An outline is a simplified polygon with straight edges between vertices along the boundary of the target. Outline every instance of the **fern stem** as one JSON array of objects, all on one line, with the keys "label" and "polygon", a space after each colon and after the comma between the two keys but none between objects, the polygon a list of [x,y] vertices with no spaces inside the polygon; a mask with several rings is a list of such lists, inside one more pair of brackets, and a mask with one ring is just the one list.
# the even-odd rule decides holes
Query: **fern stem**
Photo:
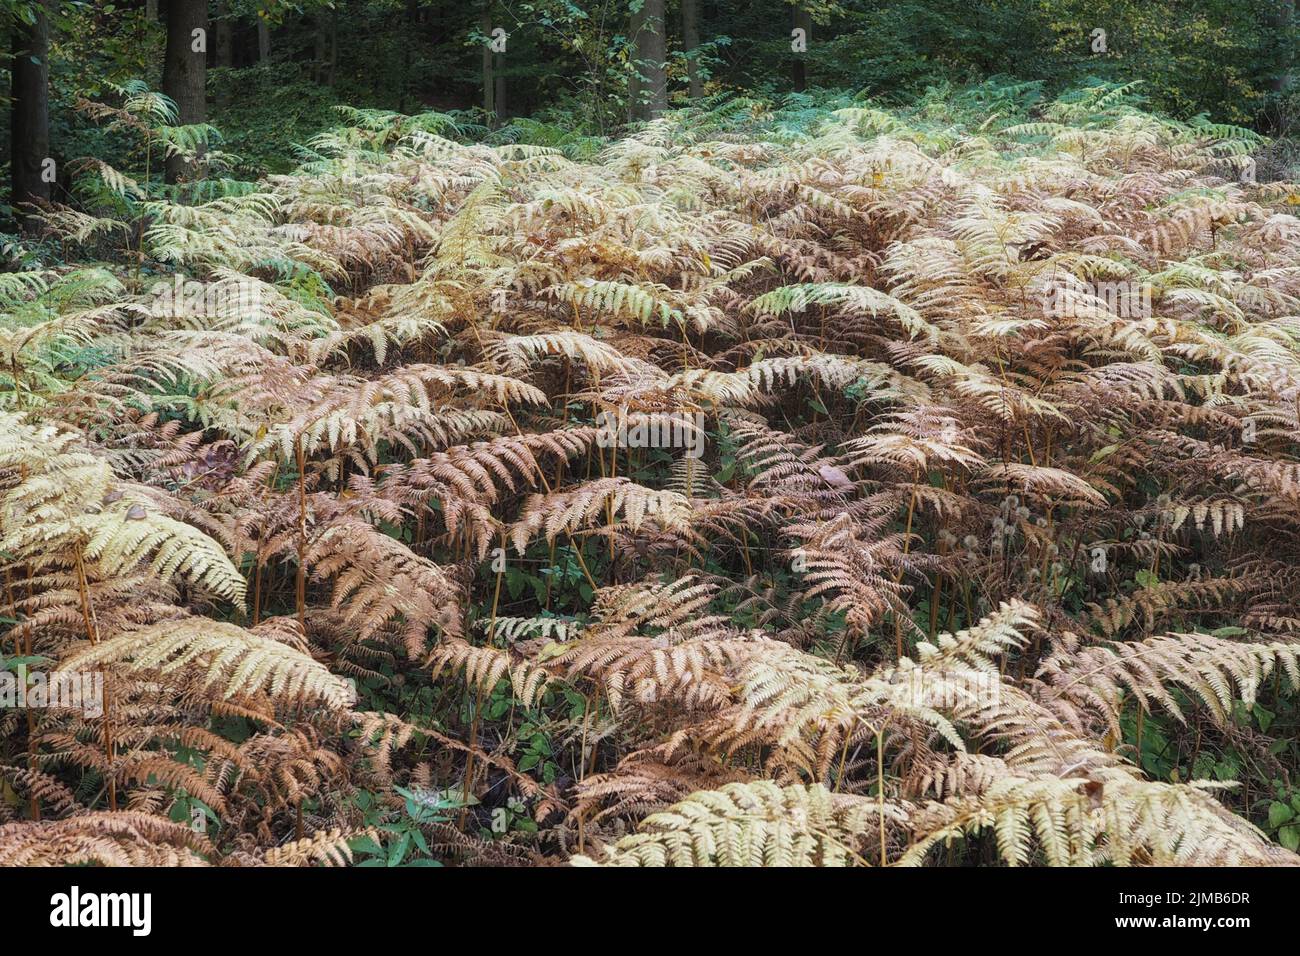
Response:
[{"label": "fern stem", "polygon": [[[103,684],[104,704],[103,729],[105,752],[108,764],[107,771],[107,782],[110,810],[117,811],[116,783],[113,768],[115,752],[111,714],[111,689],[108,674],[105,672]],[[93,647],[98,644],[98,634],[92,602],[86,579],[82,546],[79,542],[74,549],[75,565],[83,620],[88,639]]]},{"label": "fern stem", "polygon": [[847,759],[848,751],[853,734],[861,718],[860,714],[855,714],[853,722],[850,726],[848,731],[845,735],[844,743],[842,748],[836,776],[836,781],[832,792],[839,792],[843,782]]},{"label": "fern stem", "polygon": [[[17,624],[18,614],[16,603],[16,597],[11,577],[11,572],[6,567],[5,574],[5,582],[10,605],[10,616],[14,619],[13,636],[15,657],[32,656],[32,641],[30,623],[25,621],[20,629]],[[35,736],[35,719],[31,708],[26,708],[27,738],[27,768],[33,772],[36,768],[36,763],[33,743]],[[29,792],[29,809],[33,820],[40,821],[40,804],[34,792]],[[28,565],[29,593],[30,597],[30,587],[31,571]],[[0,645],[0,654],[4,651]]]},{"label": "fern stem", "polygon": [[[474,771],[474,758],[477,746],[478,726],[481,715],[483,692],[481,688],[476,690],[475,715],[471,724],[470,739],[471,748],[468,752],[462,792],[462,804],[457,827],[463,832],[467,816],[469,795]],[[487,639],[489,645],[493,643],[505,566],[497,571]],[[500,546],[504,549],[507,545],[504,528],[501,532]]]},{"label": "fern stem", "polygon": [[21,411],[25,409],[25,400],[23,396],[21,385],[19,367],[16,351],[10,356],[11,374],[13,381],[15,399],[18,409]]},{"label": "fern stem", "polygon": [[[912,526],[917,498],[915,486],[917,475],[914,473],[907,514],[902,552],[904,559],[909,552]],[[895,638],[897,659],[902,659],[903,653],[901,616],[895,610]],[[901,565],[895,577],[895,584],[901,583],[903,572]]]},{"label": "fern stem", "polygon": [[884,801],[883,736],[886,724],[876,732],[878,809],[880,851],[880,866],[885,867],[887,863],[886,828],[885,824]]},{"label": "fern stem", "polygon": [[296,609],[298,622],[305,634],[306,558],[306,522],[305,457],[301,435],[295,441],[295,457],[298,474],[297,479],[299,504],[298,527],[298,561],[296,573]]},{"label": "fern stem", "polygon": [[263,567],[261,559],[260,542],[255,556],[254,575],[254,586],[252,616],[252,627],[257,627],[260,623],[261,599]]},{"label": "fern stem", "polygon": [[569,541],[580,567],[593,591],[599,590],[600,586],[596,582],[589,569],[583,557],[581,547],[571,534],[565,533]]},{"label": "fern stem", "polygon": [[1142,760],[1142,743],[1144,724],[1145,709],[1139,700],[1136,719],[1135,746],[1135,757],[1134,761],[1139,769],[1143,769]]}]

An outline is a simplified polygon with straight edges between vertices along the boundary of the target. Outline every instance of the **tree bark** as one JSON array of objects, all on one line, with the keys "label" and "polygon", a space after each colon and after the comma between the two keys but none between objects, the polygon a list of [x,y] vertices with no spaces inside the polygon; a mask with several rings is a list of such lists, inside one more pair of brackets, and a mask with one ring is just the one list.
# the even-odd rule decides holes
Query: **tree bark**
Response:
[{"label": "tree bark", "polygon": [[[484,111],[491,120],[496,110],[495,97],[496,87],[494,75],[494,56],[491,50],[489,42],[485,40],[482,50],[482,59],[481,63]],[[486,38],[490,38],[492,26],[490,12],[490,3],[484,3],[480,17],[480,30]]]},{"label": "tree bark", "polygon": [[[792,81],[795,92],[805,92],[807,84],[806,52],[795,52],[792,64]],[[793,6],[792,27],[803,30],[805,41],[811,45],[812,23],[811,14],[797,6]]]},{"label": "tree bark", "polygon": [[504,122],[508,114],[507,95],[507,78],[504,72],[503,54],[494,54],[494,106],[499,124]]},{"label": "tree bark", "polygon": [[[228,69],[234,66],[234,39],[229,0],[218,0],[216,7],[217,19],[213,25],[215,46],[215,62],[218,67]],[[229,105],[229,80],[227,79],[221,86],[216,96],[217,105],[223,108]]]},{"label": "tree bark", "polygon": [[643,87],[641,76],[644,67],[642,63],[642,43],[641,38],[645,25],[646,13],[643,0],[641,6],[631,13],[628,33],[632,63],[632,71],[629,78],[628,93],[628,115],[630,122],[646,118],[646,109],[643,101]]},{"label": "tree bark", "polygon": [[655,117],[667,109],[667,87],[664,0],[642,0],[640,9],[633,12],[629,35],[632,41],[634,56],[634,71],[629,83],[629,117],[634,120],[645,120]]},{"label": "tree bark", "polygon": [[230,9],[228,0],[217,0],[217,20],[215,26],[216,62],[218,66],[228,68],[233,66],[233,34]]},{"label": "tree bark", "polygon": [[314,42],[312,76],[314,83],[320,84],[325,74],[327,52],[328,30],[328,19],[322,11],[314,16]]},{"label": "tree bark", "polygon": [[413,48],[418,32],[416,28],[418,16],[418,0],[405,0],[405,18],[404,41],[402,45],[402,72],[399,80],[398,113],[407,114],[412,86],[412,70]]},{"label": "tree bark", "polygon": [[1295,0],[1274,0],[1274,7],[1268,18],[1268,22],[1275,32],[1275,37],[1278,44],[1278,60],[1269,81],[1269,88],[1275,93],[1286,93],[1292,86],[1294,81],[1292,55],[1292,50],[1296,41],[1292,33],[1295,16]]},{"label": "tree bark", "polygon": [[[168,0],[166,7],[167,21],[167,40],[164,63],[163,92],[177,104],[179,125],[203,124],[207,121],[206,101],[206,53],[195,51],[195,31],[202,30],[205,37],[208,29],[208,12],[206,0]],[[198,164],[187,162],[178,154],[166,159],[166,182],[175,183],[196,173]]]},{"label": "tree bark", "polygon": [[329,57],[326,75],[326,84],[332,88],[334,86],[339,56],[339,52],[337,36],[337,10],[332,8],[329,17]]},{"label": "tree bark", "polygon": [[263,18],[259,17],[257,25],[258,57],[258,62],[263,63],[270,59],[271,53],[271,39],[269,23]]},{"label": "tree bark", "polygon": [[648,78],[649,116],[656,117],[667,109],[666,31],[665,12],[665,0],[644,0],[645,12],[645,23],[641,34],[643,59]]},{"label": "tree bark", "polygon": [[26,228],[30,216],[18,204],[37,203],[50,200],[51,184],[47,172],[50,149],[48,64],[50,30],[47,2],[37,6],[35,22],[30,25],[20,22],[15,25],[13,37],[11,131],[11,195],[15,216]]},{"label": "tree bark", "polygon": [[698,0],[682,0],[682,27],[683,45],[687,58],[689,95],[692,100],[698,100],[702,95],[702,79],[700,67],[697,59],[700,42],[698,19]]}]

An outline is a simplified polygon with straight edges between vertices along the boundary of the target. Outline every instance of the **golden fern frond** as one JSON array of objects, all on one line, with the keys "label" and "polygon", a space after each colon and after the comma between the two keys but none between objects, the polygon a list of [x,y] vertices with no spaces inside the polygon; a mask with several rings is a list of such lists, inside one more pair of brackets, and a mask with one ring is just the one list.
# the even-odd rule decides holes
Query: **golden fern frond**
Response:
[{"label": "golden fern frond", "polygon": [[367,639],[393,623],[400,623],[408,654],[413,658],[421,656],[428,643],[428,630],[435,626],[448,635],[460,635],[462,590],[458,582],[442,567],[417,554],[400,541],[361,521],[348,520],[335,523],[316,536],[304,556],[317,580],[333,580],[331,606],[341,611],[345,624],[356,629],[358,639]]},{"label": "golden fern frond", "polygon": [[526,706],[534,705],[543,692],[551,676],[548,671],[525,661],[517,660],[510,652],[489,647],[478,647],[459,640],[444,642],[433,651],[430,660],[434,677],[446,670],[463,673],[465,681],[485,693],[490,693],[501,679],[509,678],[514,696]]},{"label": "golden fern frond", "polygon": [[531,495],[525,503],[519,518],[511,525],[507,533],[510,541],[522,555],[530,541],[540,533],[550,542],[562,533],[573,535],[597,518],[621,517],[621,524],[636,533],[648,522],[662,528],[689,531],[693,510],[687,498],[676,492],[645,487],[623,477],[592,480],[566,490]]},{"label": "golden fern frond", "polygon": [[185,824],[179,824],[149,813],[121,811],[88,813],[62,820],[18,823],[0,826],[0,866],[204,866],[215,852],[210,843]]},{"label": "golden fern frond", "polygon": [[[67,529],[87,536],[85,555],[98,563],[105,575],[125,574],[144,568],[163,580],[177,574],[239,606],[244,604],[246,582],[223,549],[208,536],[189,525],[153,511],[143,504],[124,500],[96,515],[83,517],[79,522],[69,522]],[[49,525],[45,533],[58,534],[64,526]]]},{"label": "golden fern frond", "polygon": [[1172,633],[1136,642],[1069,650],[1068,646],[1044,661],[1038,675],[1051,685],[1043,700],[1063,697],[1098,711],[1118,738],[1119,718],[1127,691],[1145,711],[1157,702],[1182,722],[1184,715],[1167,687],[1176,685],[1205,706],[1214,721],[1221,724],[1230,719],[1235,699],[1253,706],[1261,685],[1280,667],[1292,688],[1300,687],[1300,643],[1238,641],[1206,634]]},{"label": "golden fern frond", "polygon": [[932,338],[938,335],[938,330],[923,319],[917,310],[885,292],[866,286],[829,283],[819,283],[781,287],[756,298],[750,304],[750,308],[760,315],[780,315],[791,312],[804,313],[811,306],[837,306],[853,312],[865,313],[874,317],[883,313],[893,318],[908,334]]},{"label": "golden fern frond", "polygon": [[310,837],[290,842],[266,851],[262,859],[263,865],[271,867],[293,867],[317,865],[331,867],[341,867],[351,865],[353,857],[349,842],[366,836],[377,842],[380,838],[379,832],[373,828],[349,831],[334,828],[327,831],[320,831]]},{"label": "golden fern frond", "polygon": [[963,834],[993,828],[1003,860],[1011,866],[1031,862],[1035,847],[1049,866],[1122,865],[1187,866],[1300,865],[1299,857],[1269,843],[1260,831],[1227,812],[1200,787],[1139,781],[1126,774],[1100,774],[1081,777],[1002,777],[980,794],[929,805],[915,813],[909,823],[918,838],[898,862],[919,865],[935,845]]},{"label": "golden fern frond", "polygon": [[904,816],[896,807],[886,806],[882,812],[873,800],[831,793],[820,785],[780,787],[768,781],[728,784],[719,790],[698,792],[668,810],[648,816],[640,825],[639,832],[612,845],[599,860],[577,855],[569,862],[581,866],[764,866],[771,867],[868,865],[869,842],[884,824],[881,812],[893,828]]},{"label": "golden fern frond", "polygon": [[232,624],[200,618],[188,618],[141,628],[86,648],[60,661],[60,671],[84,671],[121,663],[133,671],[156,669],[163,673],[192,668],[199,674],[201,687],[218,687],[223,698],[265,692],[284,707],[307,702],[345,710],[353,704],[356,696],[351,684],[331,674],[327,668],[300,651]]}]

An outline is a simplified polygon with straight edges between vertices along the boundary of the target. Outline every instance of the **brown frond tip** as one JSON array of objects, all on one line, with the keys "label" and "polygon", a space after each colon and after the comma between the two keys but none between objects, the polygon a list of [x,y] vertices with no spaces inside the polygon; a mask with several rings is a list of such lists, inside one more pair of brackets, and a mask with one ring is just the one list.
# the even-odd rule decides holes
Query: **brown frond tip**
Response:
[{"label": "brown frond tip", "polygon": [[321,831],[308,838],[301,839],[267,850],[261,861],[262,865],[270,867],[288,867],[311,866],[341,867],[350,865],[354,859],[350,843],[366,836],[377,844],[381,838],[380,832],[374,828],[346,832],[338,827],[327,831]]},{"label": "brown frond tip", "polygon": [[188,827],[149,813],[121,811],[88,813],[62,820],[8,824],[0,827],[0,866],[206,866],[214,853],[211,843]]}]

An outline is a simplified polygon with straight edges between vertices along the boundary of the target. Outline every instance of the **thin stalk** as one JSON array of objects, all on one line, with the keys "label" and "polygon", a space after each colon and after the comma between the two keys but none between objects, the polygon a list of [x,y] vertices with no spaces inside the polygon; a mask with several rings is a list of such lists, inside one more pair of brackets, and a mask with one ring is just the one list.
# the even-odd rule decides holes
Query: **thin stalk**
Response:
[{"label": "thin stalk", "polygon": [[305,634],[306,550],[306,509],[305,476],[305,456],[300,436],[295,443],[295,455],[298,474],[299,510],[298,563],[296,575],[296,607],[298,621]]},{"label": "thin stalk", "polygon": [[[117,808],[116,782],[113,773],[113,766],[115,755],[111,716],[111,690],[108,675],[104,674],[104,701],[103,729],[105,753],[108,763],[107,781],[110,809],[116,812]],[[85,573],[82,547],[78,542],[74,551],[79,595],[84,625],[88,639],[93,647],[98,644],[98,632],[90,594]]]},{"label": "thin stalk", "polygon": [[[468,753],[462,791],[462,802],[457,829],[464,830],[467,815],[469,794],[474,770],[474,758],[477,745],[479,720],[481,719],[483,694],[481,689],[476,689],[475,714],[471,724],[470,739],[471,748]],[[487,641],[490,647],[494,637],[504,573],[504,565],[497,571],[487,637]],[[504,549],[507,543],[505,531],[502,529],[500,546]]]},{"label": "thin stalk", "polygon": [[885,824],[884,801],[883,739],[883,733],[888,724],[876,731],[878,810],[880,853],[879,862],[882,867],[887,866],[886,828]]}]

